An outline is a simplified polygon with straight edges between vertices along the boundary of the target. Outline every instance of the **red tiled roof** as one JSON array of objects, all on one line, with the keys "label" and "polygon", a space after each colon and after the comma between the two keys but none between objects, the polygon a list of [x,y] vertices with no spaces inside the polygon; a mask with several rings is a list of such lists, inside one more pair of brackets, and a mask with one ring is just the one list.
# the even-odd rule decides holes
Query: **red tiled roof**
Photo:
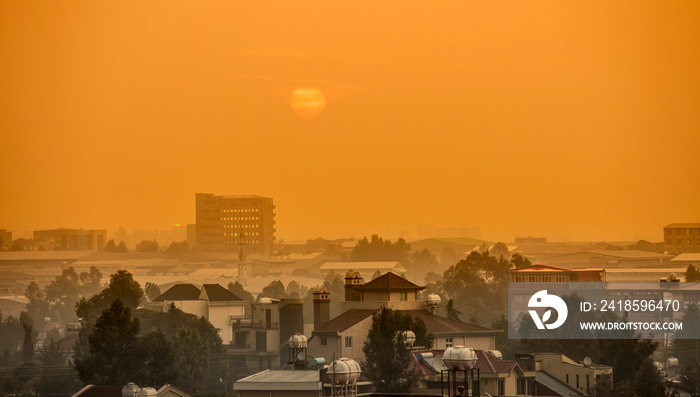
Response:
[{"label": "red tiled roof", "polygon": [[420,290],[426,289],[424,286],[419,286],[391,272],[385,274],[363,285],[354,287],[352,288],[359,291],[391,291]]},{"label": "red tiled roof", "polygon": [[[479,369],[481,374],[489,374],[510,373],[515,367],[518,364],[514,361],[499,359],[486,351],[480,350],[475,350],[477,358],[474,368]],[[412,357],[410,369],[415,368],[421,371],[422,375],[430,375],[439,373],[439,372],[422,361],[417,356],[422,353],[432,353],[434,357],[440,357],[444,354],[444,350],[411,350]]]},{"label": "red tiled roof", "polygon": [[79,333],[71,333],[63,338],[53,342],[52,346],[58,346],[58,351],[69,352],[73,352],[74,347],[76,342],[79,338]]},{"label": "red tiled roof", "polygon": [[478,325],[466,323],[450,320],[446,318],[435,315],[425,310],[401,310],[402,313],[410,315],[415,318],[420,318],[426,324],[427,330],[430,333],[436,334],[455,333],[482,333],[495,335],[498,331],[488,328],[482,327]]},{"label": "red tiled roof", "polygon": [[533,272],[548,271],[552,271],[571,272],[572,269],[561,267],[549,265],[541,264],[537,264],[539,265],[534,265],[516,269],[509,270],[513,273],[518,272]]},{"label": "red tiled roof", "polygon": [[349,328],[355,324],[374,314],[377,310],[370,309],[368,310],[362,310],[352,309],[354,310],[349,310],[337,317],[329,321],[319,330],[316,332],[341,332]]}]

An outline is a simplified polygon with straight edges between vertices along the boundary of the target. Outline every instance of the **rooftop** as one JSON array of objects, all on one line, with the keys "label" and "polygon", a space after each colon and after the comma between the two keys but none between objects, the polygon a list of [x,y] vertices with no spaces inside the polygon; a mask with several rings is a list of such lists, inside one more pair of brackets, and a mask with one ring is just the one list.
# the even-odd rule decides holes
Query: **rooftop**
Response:
[{"label": "rooftop", "polygon": [[695,262],[700,260],[700,253],[683,253],[671,259],[671,262],[692,261]]},{"label": "rooftop", "polygon": [[327,322],[318,332],[341,332],[347,329],[368,317],[372,316],[377,310],[367,309],[360,310],[358,309],[352,309],[354,310],[349,310],[334,318]]},{"label": "rooftop", "polygon": [[398,267],[403,268],[399,261],[378,261],[376,262],[327,262],[323,264],[320,268],[322,270],[345,270],[349,269],[354,270],[366,270],[385,269],[389,270]]},{"label": "rooftop", "polygon": [[669,228],[700,228],[700,223],[672,223],[664,227],[664,229]]},{"label": "rooftop", "polygon": [[353,287],[353,289],[360,291],[391,291],[422,290],[426,288],[425,286],[419,286],[391,272],[389,272],[365,284]]},{"label": "rooftop", "polygon": [[192,284],[176,284],[153,300],[156,302],[162,302],[166,300],[172,301],[183,300],[198,300],[201,292],[197,287]]},{"label": "rooftop", "polygon": [[283,390],[287,391],[292,390],[322,390],[322,384],[320,378],[320,372],[316,370],[266,370],[241,379],[235,382],[235,390]]},{"label": "rooftop", "polygon": [[242,301],[242,299],[225,288],[218,284],[204,284],[202,288],[206,295],[209,301]]}]

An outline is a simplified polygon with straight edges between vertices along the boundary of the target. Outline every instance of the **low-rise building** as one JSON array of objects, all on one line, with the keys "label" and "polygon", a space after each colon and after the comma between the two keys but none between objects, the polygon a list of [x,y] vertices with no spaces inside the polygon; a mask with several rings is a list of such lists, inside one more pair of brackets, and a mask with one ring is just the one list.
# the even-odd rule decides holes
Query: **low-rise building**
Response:
[{"label": "low-rise building", "polygon": [[694,253],[700,252],[700,223],[673,223],[664,227],[664,245],[665,249],[669,254]]},{"label": "low-rise building", "polygon": [[556,353],[537,353],[533,354],[516,355],[516,360],[523,369],[530,371],[535,371],[535,389],[533,395],[542,396],[559,396],[563,397],[578,396],[590,396],[601,377],[606,376],[610,378],[610,385],[613,381],[613,368],[607,365],[592,363],[589,358],[579,363],[562,354]]},{"label": "low-rise building", "polygon": [[400,262],[394,261],[381,261],[377,262],[327,262],[320,266],[321,274],[325,276],[331,273],[342,275],[352,271],[358,272],[365,279],[371,279],[374,274],[378,272],[382,274],[390,272],[401,276],[405,275],[407,270]]},{"label": "low-rise building", "polygon": [[167,311],[171,304],[187,313],[205,317],[217,329],[224,344],[229,344],[233,342],[233,324],[244,317],[245,301],[218,284],[204,284],[201,289],[191,284],[176,284],[148,304],[148,309],[159,311]]},{"label": "low-rise building", "polygon": [[46,249],[52,250],[56,249],[63,250],[101,250],[107,242],[106,234],[106,230],[91,230],[77,229],[57,228],[59,229],[39,230],[33,232],[33,236],[34,242]]}]

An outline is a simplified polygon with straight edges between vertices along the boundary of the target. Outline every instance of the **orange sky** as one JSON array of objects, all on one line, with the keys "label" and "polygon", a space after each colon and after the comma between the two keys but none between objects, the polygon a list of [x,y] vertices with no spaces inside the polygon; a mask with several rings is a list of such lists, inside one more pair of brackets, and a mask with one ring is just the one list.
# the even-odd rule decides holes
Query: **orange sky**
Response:
[{"label": "orange sky", "polygon": [[[170,229],[174,223],[193,223],[195,192],[273,196],[277,209],[277,236],[287,240],[415,231],[415,225],[480,225],[485,238],[504,239],[529,235],[546,236],[553,240],[662,239],[662,227],[671,222],[700,222],[700,1],[570,1],[444,1],[438,7],[427,1],[212,1],[165,1],[74,2],[5,1],[0,3],[0,164],[3,171],[0,199],[0,227],[19,232],[53,227]],[[298,87],[319,87],[328,101],[323,114],[314,120],[300,120],[289,109],[289,94]]]}]

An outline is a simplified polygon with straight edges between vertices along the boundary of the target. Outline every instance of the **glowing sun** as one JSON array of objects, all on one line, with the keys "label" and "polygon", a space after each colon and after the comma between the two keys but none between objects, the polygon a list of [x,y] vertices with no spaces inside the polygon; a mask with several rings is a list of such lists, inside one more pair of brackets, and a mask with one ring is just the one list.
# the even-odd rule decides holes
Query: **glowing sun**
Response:
[{"label": "glowing sun", "polygon": [[293,112],[299,117],[303,119],[311,119],[320,115],[324,110],[326,102],[323,94],[318,88],[298,88],[292,94],[290,100],[290,105]]}]

